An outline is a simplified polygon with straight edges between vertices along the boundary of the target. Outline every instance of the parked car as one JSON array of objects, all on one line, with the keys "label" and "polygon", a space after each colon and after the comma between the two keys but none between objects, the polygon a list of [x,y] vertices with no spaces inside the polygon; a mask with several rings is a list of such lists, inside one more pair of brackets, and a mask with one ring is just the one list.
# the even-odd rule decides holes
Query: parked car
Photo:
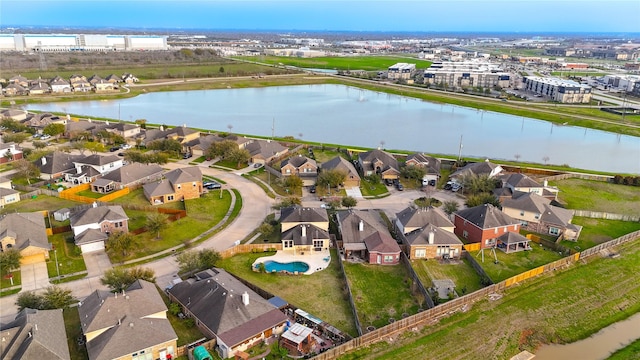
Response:
[{"label": "parked car", "polygon": [[122,157],[123,157],[126,155],[122,152],[121,152],[116,155]]},{"label": "parked car", "polygon": [[445,190],[451,190],[452,187],[454,183],[450,181],[446,183],[443,188]]},{"label": "parked car", "polygon": [[254,168],[259,168],[264,164],[259,163],[255,163],[254,166]]},{"label": "parked car", "polygon": [[458,184],[453,184],[451,190],[451,191],[456,192],[460,190],[462,186]]},{"label": "parked car", "polygon": [[403,185],[400,183],[399,182],[396,186],[397,190],[399,191],[403,191],[404,189]]},{"label": "parked car", "polygon": [[122,144],[120,147],[121,149],[126,150],[131,149],[132,146],[128,144]]},{"label": "parked car", "polygon": [[112,147],[108,150],[111,152],[115,152],[121,149],[118,147]]},{"label": "parked car", "polygon": [[393,185],[393,181],[389,179],[385,179],[384,181],[386,186],[391,186]]},{"label": "parked car", "polygon": [[214,189],[219,189],[221,188],[221,184],[213,181],[209,181],[211,182],[204,182],[203,185],[206,188],[211,190]]},{"label": "parked car", "polygon": [[183,155],[183,159],[187,159],[192,157],[192,154],[190,153],[184,153]]},{"label": "parked car", "polygon": [[312,193],[316,193],[316,186],[314,185],[312,186],[311,186],[309,190],[311,194]]},{"label": "parked car", "polygon": [[437,183],[436,180],[432,179],[433,180],[429,180],[429,185],[432,186],[436,186]]}]

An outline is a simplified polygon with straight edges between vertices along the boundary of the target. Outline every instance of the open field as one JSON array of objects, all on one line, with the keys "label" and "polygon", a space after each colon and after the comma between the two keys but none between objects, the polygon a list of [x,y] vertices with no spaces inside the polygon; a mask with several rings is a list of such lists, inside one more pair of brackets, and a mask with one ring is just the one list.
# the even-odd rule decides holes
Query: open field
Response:
[{"label": "open field", "polygon": [[475,304],[466,312],[461,312],[418,330],[394,337],[393,342],[382,342],[346,355],[340,359],[411,359],[417,354],[429,354],[429,358],[446,359],[507,359],[523,350],[534,352],[539,345],[546,343],[570,343],[589,336],[604,327],[633,315],[640,310],[640,275],[637,271],[637,265],[640,260],[640,245],[637,240],[619,247],[620,258],[602,258],[595,256],[586,264],[581,262],[568,269],[546,274],[524,282],[506,290],[503,297],[496,301],[485,300]]},{"label": "open field", "polygon": [[345,291],[345,284],[339,266],[336,252],[332,249],[331,254],[332,259],[329,268],[311,275],[289,276],[259,273],[252,271],[251,266],[256,259],[260,257],[272,255],[274,253],[251,253],[239,255],[220,261],[218,266],[239,277],[244,279],[261,288],[318,317],[352,336],[357,336],[355,324]]},{"label": "open field", "polygon": [[[49,278],[53,278],[57,276],[59,271],[60,275],[65,275],[83,271],[86,271],[86,266],[80,248],[74,244],[73,236],[73,232],[67,232],[54,235],[48,236],[53,248],[49,253],[50,258],[47,262],[47,267]],[[56,271],[56,265],[55,261],[57,255],[58,268]]]},{"label": "open field", "polygon": [[473,252],[472,254],[494,283],[502,281],[508,278],[543,265],[548,264],[563,257],[559,253],[531,242],[531,246],[532,250],[506,254],[500,250],[495,250],[498,261],[496,264],[490,249],[484,249],[484,262],[482,262],[482,256],[477,252]]},{"label": "open field", "polygon": [[557,186],[560,190],[558,197],[560,201],[567,204],[567,208],[615,213],[621,214],[634,215],[640,214],[640,187],[630,186],[597,181],[584,180],[580,179],[566,179],[549,183],[552,185]]},{"label": "open field", "polygon": [[389,266],[372,265],[363,263],[353,264],[344,262],[344,269],[350,283],[352,294],[362,329],[371,326],[378,328],[388,324],[390,318],[401,319],[403,314],[414,315],[421,306],[410,292],[411,280],[405,268],[400,264]]},{"label": "open field", "polygon": [[583,250],[632,232],[640,229],[640,223],[636,222],[630,222],[614,220],[599,219],[580,217],[574,217],[571,223],[583,226],[580,236],[576,242],[568,241],[561,241],[559,245],[576,250]]},{"label": "open field", "polygon": [[279,64],[304,68],[332,69],[341,70],[365,70],[370,71],[385,70],[390,66],[400,62],[405,62],[415,63],[417,68],[424,69],[430,66],[431,62],[414,58],[386,56],[360,56],[338,57],[326,57],[304,58],[269,56],[260,56],[256,57],[238,57],[244,60],[253,61],[274,65],[279,65]]},{"label": "open field", "polygon": [[428,288],[432,286],[432,280],[436,280],[451,279],[456,285],[456,291],[459,296],[473,292],[483,287],[480,281],[481,279],[477,272],[473,268],[466,259],[462,259],[456,262],[442,263],[437,260],[411,260],[412,267],[420,279],[424,287]]}]

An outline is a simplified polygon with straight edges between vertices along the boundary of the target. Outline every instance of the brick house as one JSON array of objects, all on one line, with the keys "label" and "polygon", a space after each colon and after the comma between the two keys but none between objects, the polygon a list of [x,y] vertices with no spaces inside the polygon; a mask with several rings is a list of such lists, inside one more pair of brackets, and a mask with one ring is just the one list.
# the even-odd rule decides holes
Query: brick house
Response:
[{"label": "brick house", "polygon": [[19,260],[22,265],[43,262],[49,259],[49,252],[51,249],[51,245],[48,241],[44,218],[40,212],[34,212],[32,213],[9,213],[0,219],[0,251],[4,251],[12,248],[18,250],[23,257]]},{"label": "brick house", "polygon": [[357,171],[352,163],[340,156],[337,156],[326,162],[321,165],[321,170],[324,171],[335,170],[343,172],[347,175],[344,181],[344,187],[348,188],[355,187],[359,187],[361,179]]},{"label": "brick house", "polygon": [[283,160],[281,163],[281,167],[280,171],[283,177],[295,175],[299,176],[303,182],[303,186],[309,186],[315,184],[318,172],[318,167],[315,160],[309,158],[301,155],[299,155]]},{"label": "brick house", "polygon": [[83,253],[95,251],[104,250],[106,241],[110,233],[118,231],[124,232],[128,232],[128,221],[129,219],[124,210],[121,206],[95,206],[75,213],[70,219],[70,224],[74,234],[75,244],[79,246]]},{"label": "brick house", "polygon": [[405,246],[405,251],[410,259],[460,258],[462,251],[462,243],[454,233],[454,224],[441,209],[430,206],[425,208],[415,208],[409,207],[396,214],[395,226],[397,234]]},{"label": "brick house", "polygon": [[157,205],[170,202],[200,198],[203,192],[202,173],[197,166],[183,168],[175,169],[165,174],[165,179],[160,181],[146,184],[143,187],[145,197],[149,200],[152,205]]},{"label": "brick house", "polygon": [[396,242],[390,235],[388,230],[382,219],[377,211],[351,209],[337,212],[338,230],[339,228],[340,238],[337,242],[339,247],[345,255],[346,258],[351,257],[359,257],[373,264],[393,265],[399,263],[401,250]]},{"label": "brick house", "polygon": [[12,142],[0,144],[0,164],[7,163],[13,161],[18,160],[23,158],[23,153],[21,149],[17,147],[15,143]]},{"label": "brick house", "polygon": [[521,225],[519,221],[502,212],[497,208],[490,204],[485,204],[474,207],[458,211],[454,215],[455,234],[464,239],[468,243],[480,243],[482,248],[489,248],[497,246],[498,242],[498,237],[509,232],[519,233]]},{"label": "brick house", "polygon": [[378,174],[383,179],[398,179],[400,176],[400,172],[398,163],[394,156],[382,150],[375,149],[370,151],[361,153],[358,156],[358,163],[364,176],[368,176]]},{"label": "brick house", "polygon": [[422,153],[415,153],[408,156],[405,162],[405,166],[416,166],[424,168],[426,172],[424,179],[429,180],[438,180],[440,176],[441,161],[440,160]]}]

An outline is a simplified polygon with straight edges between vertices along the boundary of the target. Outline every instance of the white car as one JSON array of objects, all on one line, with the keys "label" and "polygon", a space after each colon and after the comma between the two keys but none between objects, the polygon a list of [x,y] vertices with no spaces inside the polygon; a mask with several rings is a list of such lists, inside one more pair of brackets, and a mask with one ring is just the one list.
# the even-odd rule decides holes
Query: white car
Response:
[{"label": "white car", "polygon": [[125,150],[130,149],[131,149],[132,146],[128,144],[122,144],[121,147],[121,149]]}]

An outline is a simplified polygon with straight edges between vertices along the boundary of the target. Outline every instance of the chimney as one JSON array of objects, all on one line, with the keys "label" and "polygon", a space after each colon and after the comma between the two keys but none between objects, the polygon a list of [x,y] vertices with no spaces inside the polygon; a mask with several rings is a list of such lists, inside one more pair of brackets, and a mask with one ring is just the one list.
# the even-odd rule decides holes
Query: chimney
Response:
[{"label": "chimney", "polygon": [[242,301],[245,306],[248,306],[249,304],[249,294],[245,291],[242,295]]},{"label": "chimney", "polygon": [[359,223],[358,228],[361,233],[364,229],[364,224],[363,220],[360,220]]},{"label": "chimney", "polygon": [[43,157],[41,158],[42,166],[46,165],[47,162],[46,157]]},{"label": "chimney", "polygon": [[435,235],[433,231],[430,231],[428,235],[428,242],[430,245],[434,244],[434,235]]},{"label": "chimney", "polygon": [[306,234],[306,226],[304,225],[302,225],[302,236],[304,239],[307,235]]}]

